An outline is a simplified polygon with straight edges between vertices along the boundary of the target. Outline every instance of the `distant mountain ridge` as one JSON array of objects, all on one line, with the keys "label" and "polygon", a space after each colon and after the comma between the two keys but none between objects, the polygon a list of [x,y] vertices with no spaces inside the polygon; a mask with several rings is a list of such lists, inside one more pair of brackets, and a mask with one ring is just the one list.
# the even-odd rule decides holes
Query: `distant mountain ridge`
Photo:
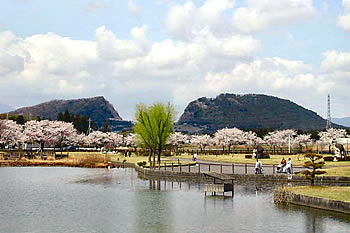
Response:
[{"label": "distant mountain ridge", "polygon": [[0,113],[5,113],[13,110],[13,108],[9,106],[4,104],[0,104]]},{"label": "distant mountain ridge", "polygon": [[332,118],[331,122],[332,120],[332,124],[333,123],[339,124],[347,127],[350,127],[350,117],[346,117],[342,118]]},{"label": "distant mountain ridge", "polygon": [[34,117],[39,116],[48,119],[56,120],[59,113],[67,110],[74,115],[89,116],[91,120],[95,121],[100,129],[107,120],[110,122],[110,126],[113,127],[113,124],[117,124],[121,123],[124,125],[126,121],[123,121],[118,112],[114,109],[113,105],[102,96],[97,97],[76,99],[66,100],[54,100],[28,107],[19,108],[19,109],[9,112],[9,114],[14,115],[23,115],[29,117]]},{"label": "distant mountain ridge", "polygon": [[[280,129],[284,129],[291,128],[305,130],[320,130],[325,128],[326,124],[326,120],[321,117],[316,113],[292,102],[288,100],[276,97],[258,94],[237,95],[233,94],[221,94],[215,98],[209,98],[203,97],[189,103],[185,109],[177,124],[176,129],[180,131],[197,132],[214,132],[219,129],[226,127],[237,127],[243,129],[259,129],[263,128]],[[334,125],[337,128],[342,126]]]}]

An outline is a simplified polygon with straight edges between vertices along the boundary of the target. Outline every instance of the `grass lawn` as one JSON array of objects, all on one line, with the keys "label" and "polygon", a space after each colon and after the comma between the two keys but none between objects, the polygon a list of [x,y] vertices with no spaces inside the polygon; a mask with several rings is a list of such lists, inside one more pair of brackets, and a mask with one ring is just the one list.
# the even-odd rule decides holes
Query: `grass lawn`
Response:
[{"label": "grass lawn", "polygon": [[332,199],[333,200],[338,200],[343,201],[350,202],[350,187],[329,187],[313,186],[315,187],[309,186],[298,186],[294,187],[290,187],[286,188],[287,190],[292,192],[293,193],[298,194],[315,197]]},{"label": "grass lawn", "polygon": [[336,167],[325,169],[324,169],[327,173],[324,174],[324,176],[345,176],[350,177],[350,169],[350,164],[348,164],[349,166],[343,167]]}]

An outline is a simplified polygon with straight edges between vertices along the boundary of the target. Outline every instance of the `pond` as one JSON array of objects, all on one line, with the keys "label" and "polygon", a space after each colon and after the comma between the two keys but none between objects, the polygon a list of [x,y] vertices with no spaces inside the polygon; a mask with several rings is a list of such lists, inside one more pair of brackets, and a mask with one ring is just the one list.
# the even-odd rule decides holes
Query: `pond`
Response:
[{"label": "pond", "polygon": [[293,206],[278,206],[273,203],[272,185],[251,183],[235,185],[234,197],[210,196],[204,197],[203,186],[199,184],[139,179],[135,169],[109,169],[63,168],[58,167],[52,168],[26,167],[28,168],[0,168],[0,232],[5,233],[14,232],[18,233],[31,232],[35,233],[76,232],[92,233],[127,232],[164,232],[168,233],[183,232],[260,232],[298,233],[307,232],[349,232],[350,226],[350,216],[308,208]]}]

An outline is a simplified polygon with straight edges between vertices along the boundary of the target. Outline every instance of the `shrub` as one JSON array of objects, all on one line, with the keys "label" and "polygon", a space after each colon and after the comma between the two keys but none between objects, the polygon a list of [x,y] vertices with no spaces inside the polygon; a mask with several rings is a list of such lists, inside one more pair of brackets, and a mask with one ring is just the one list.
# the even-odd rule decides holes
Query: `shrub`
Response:
[{"label": "shrub", "polygon": [[334,157],[332,156],[326,156],[322,158],[325,160],[323,161],[333,161],[334,159]]},{"label": "shrub", "polygon": [[147,163],[146,161],[141,161],[143,162],[139,162],[136,164],[140,167],[144,167]]},{"label": "shrub", "polygon": [[325,163],[324,161],[321,161],[323,157],[324,156],[317,154],[313,153],[309,153],[305,155],[305,157],[310,159],[310,161],[306,161],[303,166],[306,168],[311,169],[309,170],[305,170],[300,173],[304,175],[305,175],[307,179],[310,179],[311,181],[311,185],[314,185],[314,180],[316,175],[321,175],[326,173],[326,171],[322,171],[319,169],[322,169]]}]

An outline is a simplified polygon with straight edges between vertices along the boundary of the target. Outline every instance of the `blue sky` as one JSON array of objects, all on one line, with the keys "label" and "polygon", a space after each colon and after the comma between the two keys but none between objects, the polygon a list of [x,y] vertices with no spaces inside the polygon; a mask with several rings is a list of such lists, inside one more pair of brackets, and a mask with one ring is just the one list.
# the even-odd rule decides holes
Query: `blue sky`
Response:
[{"label": "blue sky", "polygon": [[145,0],[62,0],[58,1],[36,0],[2,0],[0,11],[0,103],[16,107],[36,104],[43,101],[104,95],[116,108],[123,118],[132,120],[136,103],[152,103],[156,101],[171,102],[175,105],[180,116],[188,102],[203,96],[214,97],[224,92],[241,94],[252,93],[261,93],[289,99],[326,117],[327,94],[332,93],[332,115],[339,117],[350,116],[349,100],[350,76],[350,0],[237,0],[203,0],[199,1]]}]

